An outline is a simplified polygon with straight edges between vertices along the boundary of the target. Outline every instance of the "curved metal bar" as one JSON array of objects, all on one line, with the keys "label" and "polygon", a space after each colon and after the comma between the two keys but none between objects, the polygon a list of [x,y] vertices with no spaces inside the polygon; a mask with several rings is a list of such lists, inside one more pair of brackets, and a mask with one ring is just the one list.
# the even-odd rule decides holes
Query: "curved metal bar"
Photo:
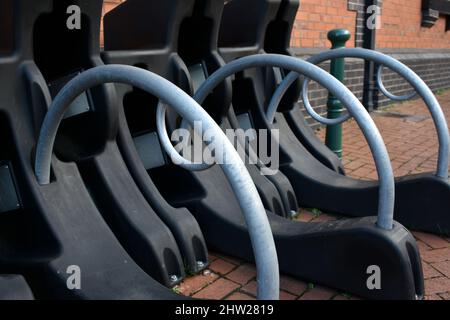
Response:
[{"label": "curved metal bar", "polygon": [[[309,62],[316,64],[329,60],[341,58],[359,58],[371,61],[386,66],[403,77],[416,91],[426,104],[432,116],[437,132],[439,143],[439,149],[436,176],[445,179],[449,178],[448,172],[450,153],[450,140],[448,127],[445,116],[436,98],[430,89],[416,73],[402,63],[391,57],[376,51],[359,48],[344,48],[330,50],[314,56],[308,59]],[[290,72],[276,90],[270,103],[270,109],[276,111],[282,98],[292,84],[300,75],[295,72]]]},{"label": "curved metal bar", "polygon": [[[161,139],[161,144],[167,154],[171,157],[173,162],[188,170],[193,171],[202,171],[207,169],[213,166],[215,164],[200,163],[200,164],[192,162],[180,155],[172,144],[167,132],[165,120],[166,112],[167,107],[163,104],[161,102],[158,106],[157,115],[157,132]],[[246,145],[245,139],[241,135],[237,135],[237,142],[241,147],[245,149],[251,163],[255,163],[262,171],[267,170],[266,167],[258,157],[257,153],[254,150],[250,145]],[[186,120],[183,118],[180,128],[186,130],[190,127]]]},{"label": "curved metal bar", "polygon": [[[266,111],[266,118],[268,122],[272,124],[274,122],[276,113],[280,104],[282,99],[291,86],[300,76],[297,72],[291,71],[283,80],[278,86],[273,94]],[[304,87],[308,88],[307,84],[305,85],[306,80],[310,79],[303,79],[305,80],[302,85],[302,98],[304,102],[305,108],[306,108],[307,103],[310,107],[310,109],[306,109],[309,114],[309,110],[313,109],[309,102],[308,91],[309,90]],[[313,110],[314,112],[310,116],[317,113]],[[295,77],[294,81],[292,79]]]},{"label": "curved metal bar", "polygon": [[413,97],[417,95],[417,91],[413,91],[412,93],[400,96],[395,95],[388,91],[386,87],[384,86],[382,78],[383,66],[384,68],[383,64],[378,66],[377,75],[377,84],[380,90],[385,96],[394,101],[404,101],[412,99]]},{"label": "curved metal bar", "polygon": [[213,90],[218,85],[228,77],[236,73],[249,68],[262,67],[277,67],[289,70],[293,70],[295,75],[302,74],[321,84],[337,97],[341,101],[346,105],[351,115],[355,118],[363,133],[370,147],[373,154],[379,178],[379,192],[378,215],[377,225],[381,228],[389,230],[392,229],[393,223],[394,199],[395,201],[394,177],[388,153],[382,138],[375,124],[367,111],[349,89],[325,71],[318,67],[308,62],[293,57],[273,54],[249,56],[235,60],[220,68],[207,79],[195,94],[194,98],[200,105]]},{"label": "curved metal bar", "polygon": [[[347,114],[335,119],[331,119],[324,117],[317,113],[311,105],[309,100],[308,93],[308,87],[310,80],[309,78],[305,78],[302,87],[302,97],[304,104],[304,106],[310,116],[315,120],[320,123],[327,125],[337,125],[347,121],[351,118],[351,114]],[[276,109],[273,113],[269,108],[266,114],[267,119],[271,119],[269,123],[273,123],[275,115]]]},{"label": "curved metal bar", "polygon": [[192,162],[180,155],[177,151],[173,146],[167,132],[166,123],[166,114],[167,106],[160,102],[157,108],[157,119],[156,121],[158,134],[161,140],[161,144],[165,151],[171,158],[174,163],[179,166],[187,170],[194,171],[203,171],[213,166],[214,163],[210,164],[204,163],[196,163]]},{"label": "curved metal bar", "polygon": [[58,129],[64,114],[73,100],[83,92],[93,87],[106,83],[122,83],[137,87],[154,95],[168,103],[182,116],[192,123],[202,121],[202,127],[197,134],[210,130],[221,147],[215,151],[221,159],[227,159],[226,163],[221,165],[236,195],[244,215],[245,221],[248,227],[257,266],[258,294],[258,299],[279,299],[279,272],[277,255],[274,241],[266,213],[256,188],[244,164],[230,142],[220,128],[208,114],[190,96],[167,80],[148,71],[135,67],[120,65],[108,65],[89,69],[71,80],[60,92],[53,102],[45,118],[41,129],[36,151],[35,172],[38,181],[41,185],[50,184],[50,170],[54,144]]}]

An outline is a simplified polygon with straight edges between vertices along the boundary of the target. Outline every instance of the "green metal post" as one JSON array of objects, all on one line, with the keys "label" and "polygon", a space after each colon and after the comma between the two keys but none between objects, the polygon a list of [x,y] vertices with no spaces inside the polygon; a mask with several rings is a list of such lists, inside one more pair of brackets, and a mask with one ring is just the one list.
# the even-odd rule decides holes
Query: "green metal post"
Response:
[{"label": "green metal post", "polygon": [[[328,126],[326,132],[326,144],[340,159],[342,156],[342,125],[334,125],[332,126]],[[337,29],[329,31],[328,38],[332,44],[332,49],[336,49],[345,47],[346,42],[350,39],[351,35],[349,31],[344,29]],[[327,103],[328,113],[328,118],[333,119],[337,118],[342,115],[343,107],[340,101],[336,99],[334,95],[330,94],[329,95]],[[344,59],[335,59],[331,61],[330,72],[335,78],[342,82],[344,81],[345,67]]]}]

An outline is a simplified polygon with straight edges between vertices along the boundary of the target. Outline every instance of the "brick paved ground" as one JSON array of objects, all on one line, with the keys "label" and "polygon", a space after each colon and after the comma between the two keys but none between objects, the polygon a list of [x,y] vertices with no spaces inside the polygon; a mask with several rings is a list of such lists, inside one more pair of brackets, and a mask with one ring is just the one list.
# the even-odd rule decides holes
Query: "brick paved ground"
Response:
[{"label": "brick paved ground", "polygon": [[[373,114],[374,119],[382,134],[389,151],[395,175],[398,176],[435,170],[437,158],[437,140],[432,121],[424,105],[420,100],[406,103],[398,104]],[[253,265],[215,253],[210,253],[210,267],[200,275],[190,277],[174,289],[181,294],[188,295],[199,298],[237,300],[254,300],[256,295],[255,269]],[[414,232],[421,252],[425,279],[426,299],[435,300],[450,300],[450,238],[443,238],[429,234]],[[344,163],[348,175],[362,179],[376,179],[376,174],[374,164],[368,147],[355,122],[351,121],[344,125]],[[287,300],[327,300],[331,299],[344,300],[356,298],[333,290],[281,275],[281,285],[280,298]],[[338,218],[325,214],[313,213],[302,210],[298,220],[305,221],[322,221]],[[450,91],[437,96],[450,124]],[[317,134],[323,138],[325,130],[321,130]]]}]

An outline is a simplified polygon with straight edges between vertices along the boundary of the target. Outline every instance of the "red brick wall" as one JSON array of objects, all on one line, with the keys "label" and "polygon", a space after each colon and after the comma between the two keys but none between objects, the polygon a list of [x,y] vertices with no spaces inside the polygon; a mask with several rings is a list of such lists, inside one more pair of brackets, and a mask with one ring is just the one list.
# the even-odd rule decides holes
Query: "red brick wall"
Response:
[{"label": "red brick wall", "polygon": [[450,32],[445,32],[445,17],[441,17],[432,28],[425,28],[421,27],[421,0],[383,0],[381,21],[382,25],[381,30],[377,30],[376,41],[377,48],[450,48]]},{"label": "red brick wall", "polygon": [[[381,29],[377,30],[376,41],[377,48],[450,48],[450,32],[445,32],[445,17],[441,17],[432,28],[425,28],[421,27],[421,4],[422,0],[384,0],[382,4]],[[347,10],[348,0],[302,0],[293,35],[292,46],[304,48],[323,48],[329,46],[326,40],[326,32],[334,28],[345,28],[355,33],[356,13]],[[352,39],[348,46],[355,45]]]},{"label": "red brick wall", "polygon": [[336,28],[345,28],[351,31],[352,37],[348,45],[350,47],[354,46],[354,33],[356,25],[356,12],[347,10],[348,0],[301,0],[300,9],[297,15],[296,22],[294,26],[293,34],[291,44],[293,47],[308,48],[326,48],[330,45],[327,39],[327,32]]}]

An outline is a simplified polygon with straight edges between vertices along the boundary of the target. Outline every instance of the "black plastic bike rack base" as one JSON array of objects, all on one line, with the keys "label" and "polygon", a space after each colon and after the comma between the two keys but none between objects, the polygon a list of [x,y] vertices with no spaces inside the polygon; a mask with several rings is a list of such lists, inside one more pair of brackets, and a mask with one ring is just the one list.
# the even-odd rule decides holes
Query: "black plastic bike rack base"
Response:
[{"label": "black plastic bike rack base", "polygon": [[0,300],[4,301],[5,300],[34,300],[34,296],[27,283],[23,276],[15,275],[0,275]]},{"label": "black plastic bike rack base", "polygon": [[[335,213],[351,217],[361,217],[377,215],[378,205],[378,184],[374,182],[362,181],[348,177],[342,174],[343,170],[336,156],[332,154],[314,134],[305,122],[302,112],[297,104],[293,104],[291,110],[277,113],[274,124],[270,125],[265,117],[265,105],[263,100],[256,97],[266,95],[270,98],[273,92],[265,93],[267,77],[263,77],[257,70],[248,70],[243,73],[243,78],[252,83],[247,89],[240,87],[243,102],[239,112],[251,114],[256,129],[278,129],[280,133],[280,169],[290,180],[301,205],[305,207],[316,208],[326,212]],[[442,179],[430,174],[424,174],[407,176],[396,179],[396,197],[394,218],[408,228],[446,235],[450,234],[450,179]],[[294,21],[297,0],[285,0],[282,4],[279,14],[273,22],[275,26],[278,20],[283,22],[285,28],[276,28],[269,24],[265,40],[266,46],[273,52],[288,54],[288,33]],[[236,45],[229,49],[220,50],[226,55],[230,54],[233,58],[248,54],[248,48],[240,48]],[[279,31],[278,39],[285,40],[284,47],[282,43],[277,43],[275,31]]]},{"label": "black plastic bike rack base", "polygon": [[[375,226],[375,217],[320,223],[305,223],[288,220],[268,212],[269,219],[277,248],[280,271],[309,282],[335,288],[351,294],[373,299],[415,299],[423,296],[423,281],[420,257],[413,237],[404,227],[397,223],[392,231],[384,231]],[[205,238],[210,248],[216,251],[252,262],[251,246],[245,223],[241,216],[240,209],[228,184],[223,179],[223,173],[220,168],[214,167],[206,171],[193,173],[193,179],[201,182],[202,187],[208,190],[208,195],[201,199],[170,199],[175,204],[188,207],[195,216],[204,231]],[[382,280],[382,290],[369,290],[366,285],[368,277],[367,268],[374,265],[380,267]],[[165,194],[163,185],[160,190]]]},{"label": "black plastic bike rack base", "polygon": [[[132,0],[106,15],[105,22],[105,34],[113,36],[113,31],[124,21],[129,20],[132,13],[136,13],[136,8],[139,7],[139,14],[133,16],[134,22],[129,28],[128,32],[121,33],[119,38],[124,38],[121,42],[117,38],[108,43],[109,36],[106,37],[106,48],[114,50],[104,52],[103,57],[106,63],[117,63],[142,66],[165,77],[192,94],[195,84],[189,72],[193,66],[202,65],[205,73],[214,71],[222,65],[223,61],[217,53],[217,36],[223,5],[220,1],[180,1],[173,1],[172,8],[176,8],[170,28],[166,27],[167,21],[162,25],[151,26],[147,23],[143,24],[141,20],[145,19],[157,10],[161,10],[159,1],[152,1]],[[134,136],[141,131],[155,131],[155,125],[149,123],[144,126],[139,125],[140,119],[154,116],[157,102],[138,94],[134,94],[135,100],[131,99],[132,92],[119,89],[119,98],[124,101],[125,109],[131,100],[136,105],[145,105],[154,111],[143,110],[127,113],[127,125],[121,122],[121,149],[136,180],[141,180],[140,184],[142,189],[143,178],[138,176],[143,174],[142,169],[136,167],[137,155],[133,149],[128,131]],[[254,180],[263,203],[267,209],[280,215],[287,216],[298,208],[293,190],[287,178],[278,176],[268,177],[262,176],[257,166],[249,165],[247,167]],[[226,120],[227,112],[231,98],[231,82],[227,81],[222,85],[218,87],[214,95],[209,98],[204,105],[216,121],[220,123]],[[165,34],[163,44],[159,43],[151,33],[153,29],[168,30],[170,34]],[[135,41],[131,44],[125,38],[130,32],[140,34],[140,42]],[[152,48],[144,50],[136,50],[136,48]],[[153,23],[163,23],[154,19]],[[203,42],[198,44],[198,38]],[[197,47],[191,44],[197,42]]]},{"label": "black plastic bike rack base", "polygon": [[[335,213],[352,217],[359,217],[376,215],[378,206],[378,182],[359,180],[342,175],[328,168],[309,153],[292,132],[287,122],[281,115],[276,115],[276,121],[273,127],[277,128],[282,132],[280,140],[280,148],[288,160],[284,162],[280,169],[288,176],[296,191],[297,196],[305,207],[317,208],[326,212]],[[411,229],[446,235],[450,234],[450,179],[443,179],[436,176],[432,173],[411,175],[395,179],[396,194],[394,216],[396,220]]]},{"label": "black plastic bike rack base", "polygon": [[[26,277],[36,299],[177,299],[181,298],[148,276],[125,251],[115,237],[97,209],[84,184],[77,168],[73,163],[64,163],[54,158],[52,165],[53,182],[46,186],[39,186],[36,181],[30,159],[33,149],[34,134],[31,126],[23,126],[21,121],[10,124],[2,121],[2,128],[9,127],[7,135],[3,135],[7,142],[15,141],[20,137],[21,141],[28,141],[9,150],[11,162],[14,166],[19,188],[24,202],[24,209],[3,216],[1,233],[3,250],[0,256],[0,269],[5,270],[15,270]],[[79,268],[81,289],[70,289],[68,283],[71,274],[69,269],[74,266]],[[16,102],[9,105],[15,117],[26,119],[26,108],[21,108]],[[21,81],[19,72],[15,80]],[[1,92],[0,96],[4,97],[5,92]],[[7,94],[15,91],[8,90]],[[4,230],[7,226],[10,231]]]},{"label": "black plastic bike rack base", "polygon": [[[139,190],[120,155],[118,147],[115,142],[110,142],[102,154],[87,162],[79,165],[83,181],[90,187],[90,194],[111,228],[118,237],[123,246],[142,268],[154,278],[170,287],[179,283],[185,275],[184,265],[181,255],[170,231],[156,215],[152,215],[153,210]],[[159,240],[154,241],[155,237]]]},{"label": "black plastic bike rack base", "polygon": [[[37,182],[34,174],[33,159],[34,149],[41,122],[51,100],[46,81],[33,60],[34,53],[42,48],[33,43],[33,36],[45,29],[46,21],[54,5],[65,12],[68,5],[74,1],[62,1],[40,0],[31,4],[27,1],[18,0],[11,3],[14,11],[15,48],[14,55],[0,57],[0,126],[2,139],[1,158],[10,163],[16,180],[17,190],[23,204],[21,208],[0,216],[0,235],[2,243],[2,252],[0,256],[0,270],[24,275],[37,298],[50,299],[182,299],[157,282],[139,267],[122,246],[102,216],[80,174],[79,167],[72,161],[62,161],[54,155],[52,165],[51,184],[41,187]],[[101,15],[102,1],[75,1],[84,13],[92,13],[98,20]],[[69,284],[72,270],[80,270],[79,276],[81,288],[72,288]],[[45,74],[56,76],[54,69],[47,69]],[[38,20],[44,29],[34,30]],[[63,61],[64,69],[59,71],[71,74]],[[40,51],[39,60],[42,64],[45,59]],[[94,37],[98,28],[91,24]],[[55,42],[61,39],[39,39]],[[82,22],[89,24],[86,14]],[[78,62],[79,55],[69,63]],[[66,39],[70,43],[71,37]],[[90,45],[83,41],[83,45]],[[69,44],[64,42],[63,47]]]},{"label": "black plastic bike rack base", "polygon": [[283,113],[283,115],[297,138],[314,157],[328,168],[341,174],[345,174],[345,169],[339,158],[320,140],[319,140],[306,121],[298,103],[290,111]]},{"label": "black plastic bike rack base", "polygon": [[[173,286],[183,279],[185,275],[184,263],[174,236],[150,206],[131,177],[120,155],[118,148],[114,148],[118,128],[117,123],[118,113],[115,99],[115,86],[105,85],[87,91],[84,103],[90,105],[89,111],[64,119],[60,127],[56,142],[55,152],[60,159],[69,162],[75,162],[79,167],[83,180],[90,192],[97,206],[123,246],[141,267],[153,277],[167,286]],[[54,1],[50,13],[39,16],[33,27],[33,51],[36,64],[44,77],[46,83],[55,85],[54,95],[58,93],[57,89],[62,87],[74,72],[70,70],[82,71],[101,64],[99,48],[100,23],[103,1],[78,1],[83,17],[84,28],[77,30],[70,30],[63,25],[59,29],[54,26],[67,20],[67,3]],[[87,167],[93,169],[86,174],[83,170]],[[91,180],[88,176],[98,176],[96,181]],[[52,42],[52,36],[61,40]],[[108,174],[102,174],[102,170],[109,170]],[[58,56],[65,58],[55,61]],[[40,88],[45,92],[46,88]]]},{"label": "black plastic bike rack base", "polygon": [[[302,257],[313,258],[315,263],[313,264],[297,259],[293,261],[284,260],[280,262],[280,270],[285,270],[293,275],[311,279],[319,279],[332,287],[350,291],[359,296],[374,299],[422,299],[424,295],[423,277],[420,257],[414,237],[402,225],[395,223],[393,230],[387,231],[382,230],[375,225],[377,219],[369,216],[368,218],[337,221],[315,226],[313,222],[308,226],[310,232],[302,232],[302,236],[298,236],[300,227],[292,225],[290,229],[285,230],[285,235],[277,237],[277,249],[285,251],[279,255],[288,256],[289,252],[302,253]],[[380,268],[380,287],[376,289],[370,287],[371,267]],[[321,270],[318,270],[317,265],[321,265]]]},{"label": "black plastic bike rack base", "polygon": [[[282,271],[315,283],[334,287],[353,294],[371,298],[393,298],[414,299],[423,295],[423,286],[420,260],[412,237],[404,228],[397,224],[394,231],[384,233],[376,227],[374,219],[360,219],[329,223],[310,224],[291,221],[268,212],[279,254]],[[201,172],[191,172],[169,164],[164,166],[147,170],[151,178],[162,195],[172,206],[188,208],[196,218],[202,229],[209,246],[217,251],[251,261],[252,255],[250,240],[240,208],[233,192],[220,167],[216,166]],[[153,71],[152,63],[157,65],[154,70],[161,68],[160,60],[149,55],[146,60],[139,56],[139,50],[127,52],[107,52],[104,57],[108,56],[107,63],[119,62],[130,64],[144,64]],[[379,265],[385,273],[381,291],[372,291],[367,288],[367,268],[373,265]],[[208,47],[197,54],[188,51],[185,55],[191,63],[195,63],[215,52],[215,46]],[[223,118],[219,117],[224,127],[231,127]],[[125,144],[131,145],[132,139],[130,134]],[[223,1],[217,1],[216,6],[223,6]],[[132,161],[138,161],[136,153]],[[209,69],[211,65],[206,64],[207,70],[214,71]],[[406,247],[411,247],[408,253]],[[128,118],[129,122],[135,119]],[[370,258],[373,250],[373,259]]]},{"label": "black plastic bike rack base", "polygon": [[[182,21],[192,13],[193,3],[186,1],[173,0],[164,3],[138,0],[126,1],[108,13],[104,18],[105,28],[105,50],[101,56],[106,63],[114,63],[127,64],[142,67],[165,77],[178,85],[186,91],[191,90],[187,67],[176,53],[177,37]],[[188,271],[195,273],[200,271],[208,266],[208,257],[206,245],[200,228],[191,213],[185,208],[175,208],[169,205],[160,194],[153,182],[149,177],[139,154],[134,146],[136,138],[156,131],[151,127],[156,117],[156,99],[128,86],[117,85],[117,98],[123,100],[123,108],[120,106],[117,140],[121,153],[132,176],[147,201],[171,230],[175,237],[186,264]],[[165,156],[161,150],[151,149],[146,152],[150,154],[160,152],[159,158],[164,160],[159,166],[165,163]],[[134,102],[144,96],[145,101],[142,105]],[[130,114],[137,115],[132,123],[126,121],[131,118]],[[130,43],[129,31],[136,35]],[[123,21],[132,21],[125,29]],[[156,14],[155,19],[148,19]],[[160,30],[156,34],[153,30]]]},{"label": "black plastic bike rack base", "polygon": [[[255,129],[278,129],[280,133],[280,169],[289,179],[302,206],[310,208],[316,208],[326,212],[352,217],[358,217],[373,216],[377,214],[378,206],[378,192],[379,184],[375,181],[364,181],[342,175],[318,161],[298,140],[296,135],[292,131],[290,125],[282,114],[277,114],[273,125],[269,124],[264,117],[264,110],[260,105],[259,110],[248,110],[254,117]],[[443,179],[436,176],[432,173],[427,173],[395,178],[396,194],[394,216],[396,220],[411,229],[446,235],[450,234],[450,179]]]}]

